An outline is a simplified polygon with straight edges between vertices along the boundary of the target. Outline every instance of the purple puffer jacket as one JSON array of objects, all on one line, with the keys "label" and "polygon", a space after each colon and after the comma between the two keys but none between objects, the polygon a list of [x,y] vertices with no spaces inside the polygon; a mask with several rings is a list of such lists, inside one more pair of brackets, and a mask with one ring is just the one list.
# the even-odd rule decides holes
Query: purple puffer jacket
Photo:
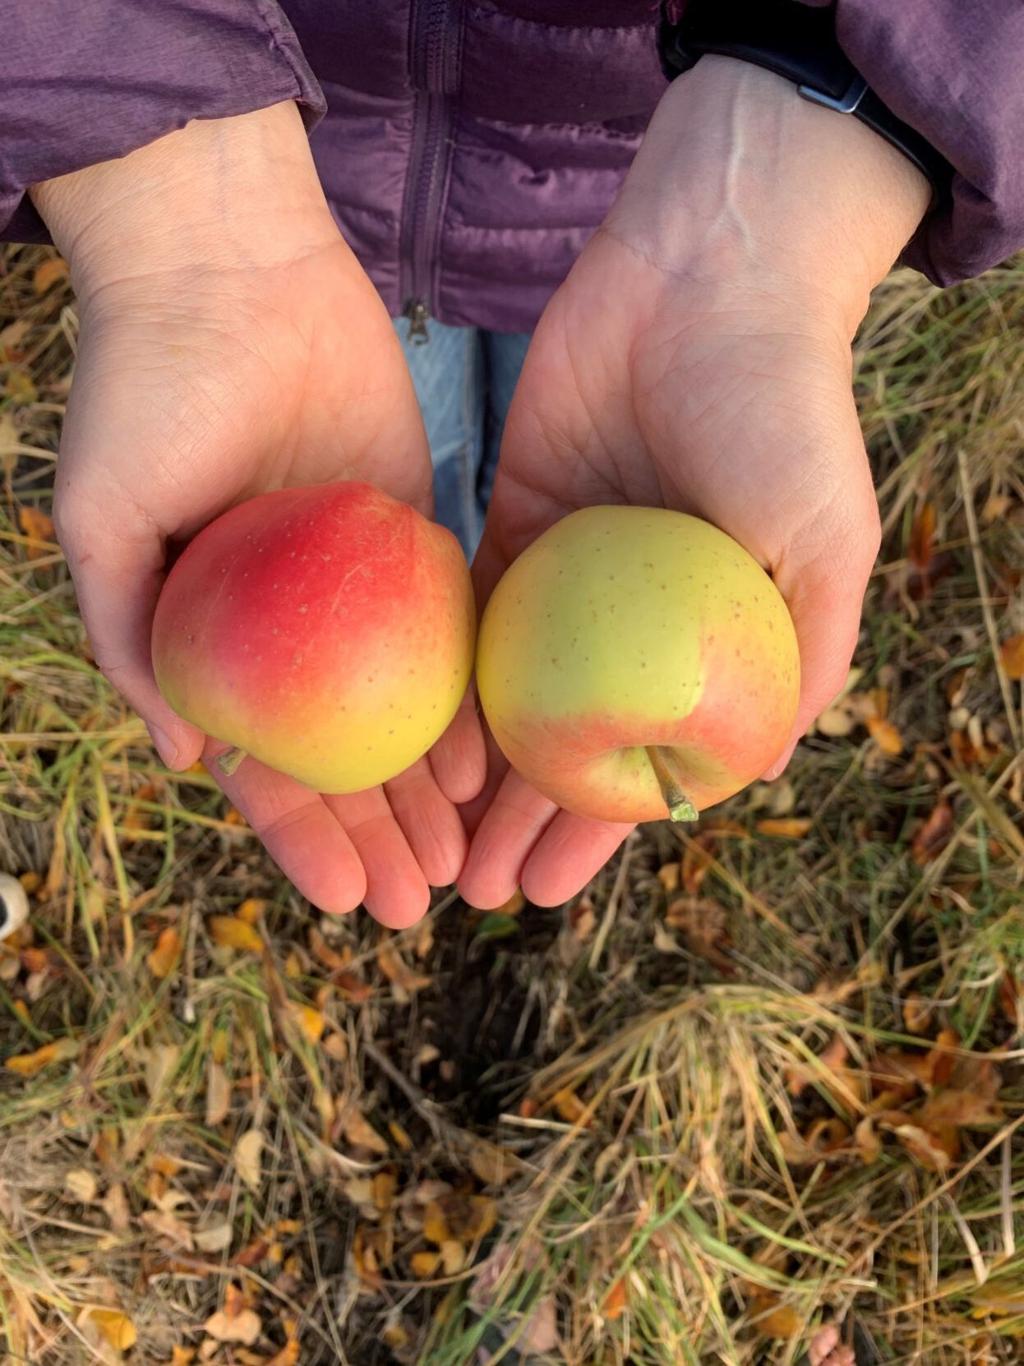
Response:
[{"label": "purple puffer jacket", "polygon": [[[0,228],[13,240],[43,240],[46,231],[23,192],[35,182],[125,153],[197,117],[223,117],[294,98],[304,110],[323,184],[337,220],[394,314],[419,306],[445,322],[526,331],[606,211],[665,85],[656,56],[656,0],[303,0],[94,0],[68,7],[66,0],[15,0],[3,7],[4,48],[0,55]],[[931,216],[908,252],[908,259],[941,284],[979,273],[1024,243],[1024,2],[987,0],[984,6],[949,0],[837,0],[837,32],[849,59],[896,114],[932,140],[957,170],[952,203]]]}]

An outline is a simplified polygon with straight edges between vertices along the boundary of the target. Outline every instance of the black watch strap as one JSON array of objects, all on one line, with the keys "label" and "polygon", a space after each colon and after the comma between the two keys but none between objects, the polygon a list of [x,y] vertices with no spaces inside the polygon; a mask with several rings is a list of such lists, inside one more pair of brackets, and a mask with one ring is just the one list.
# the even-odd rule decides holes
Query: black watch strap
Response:
[{"label": "black watch strap", "polygon": [[926,138],[897,118],[873,92],[842,51],[836,38],[834,8],[811,6],[795,0],[689,0],[680,20],[672,21],[667,14],[668,6],[663,3],[659,47],[663,69],[670,79],[692,68],[704,54],[729,56],[759,65],[795,83],[801,96],[838,112],[856,116],[907,156],[933,184],[933,202],[947,197],[953,172],[951,166]]}]

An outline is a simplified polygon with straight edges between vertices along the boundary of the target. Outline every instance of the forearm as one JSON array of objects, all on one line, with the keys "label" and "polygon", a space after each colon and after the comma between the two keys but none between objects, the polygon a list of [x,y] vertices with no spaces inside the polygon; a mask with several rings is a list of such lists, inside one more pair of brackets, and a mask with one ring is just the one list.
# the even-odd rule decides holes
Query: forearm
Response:
[{"label": "forearm", "polygon": [[851,336],[864,313],[871,289],[883,278],[918,225],[929,204],[930,188],[921,173],[897,150],[853,117],[841,115],[802,99],[793,84],[752,64],[729,58],[704,57],[693,70],[673,83],[658,107],[621,194],[606,223],[606,229],[644,254],[668,274],[688,278],[696,285],[743,281],[798,302],[810,298],[834,309],[841,324]]}]

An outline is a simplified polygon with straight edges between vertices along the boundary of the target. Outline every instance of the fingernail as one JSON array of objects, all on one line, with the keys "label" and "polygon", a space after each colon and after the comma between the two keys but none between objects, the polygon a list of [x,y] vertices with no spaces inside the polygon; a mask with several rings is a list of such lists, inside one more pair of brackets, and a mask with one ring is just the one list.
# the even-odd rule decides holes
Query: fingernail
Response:
[{"label": "fingernail", "polygon": [[148,728],[152,741],[162,760],[169,767],[174,767],[178,754],[178,747],[166,733],[154,724],[146,723]]}]

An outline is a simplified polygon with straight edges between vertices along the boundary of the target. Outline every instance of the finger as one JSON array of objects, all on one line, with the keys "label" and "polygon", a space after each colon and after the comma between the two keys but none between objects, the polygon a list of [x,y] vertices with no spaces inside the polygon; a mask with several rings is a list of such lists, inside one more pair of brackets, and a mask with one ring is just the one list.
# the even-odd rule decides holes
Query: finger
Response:
[{"label": "finger", "polygon": [[601,822],[577,816],[563,810],[556,815],[542,834],[527,858],[521,874],[522,891],[527,900],[538,906],[561,905],[579,892],[604,865],[634,827],[628,824]]},{"label": "finger", "polygon": [[424,758],[398,777],[385,785],[385,792],[393,813],[426,880],[433,887],[447,886],[455,881],[464,863],[468,845],[465,828],[457,810],[436,781],[429,762]]},{"label": "finger", "polygon": [[480,791],[487,775],[486,756],[482,725],[476,709],[475,689],[471,687],[467,692],[454,719],[430,752],[429,762],[438,786],[449,801],[457,804],[471,801]]},{"label": "finger", "polygon": [[415,923],[425,914],[429,906],[430,892],[425,876],[381,788],[375,788],[365,792],[342,796],[326,796],[323,800],[348,835],[365,871],[366,889],[362,900],[370,914],[383,925],[392,928],[402,928]]},{"label": "finger", "polygon": [[205,740],[203,733],[177,716],[160,695],[152,670],[150,638],[154,610],[164,579],[164,545],[159,535],[148,528],[133,532],[129,525],[112,526],[109,513],[93,507],[84,499],[65,496],[56,499],[55,518],[58,535],[72,573],[80,610],[98,667],[146,723],[161,758],[171,769],[185,769],[200,758]]},{"label": "finger", "polygon": [[517,889],[523,867],[531,850],[559,810],[555,804],[538,793],[513,770],[509,770],[473,837],[466,863],[458,882],[460,896],[471,905],[480,909],[492,909],[505,903]]},{"label": "finger", "polygon": [[472,838],[479,827],[486,813],[490,808],[500,788],[509,769],[509,765],[485,723],[481,721],[486,757],[486,775],[484,783],[478,794],[469,801],[459,805],[459,814],[468,836]]},{"label": "finger", "polygon": [[214,760],[226,747],[219,742],[208,741],[203,756],[205,764],[231,802],[240,810],[286,877],[318,908],[333,913],[348,913],[363,901],[367,883],[362,862],[348,834],[319,795],[248,756],[232,776],[226,776]]}]

